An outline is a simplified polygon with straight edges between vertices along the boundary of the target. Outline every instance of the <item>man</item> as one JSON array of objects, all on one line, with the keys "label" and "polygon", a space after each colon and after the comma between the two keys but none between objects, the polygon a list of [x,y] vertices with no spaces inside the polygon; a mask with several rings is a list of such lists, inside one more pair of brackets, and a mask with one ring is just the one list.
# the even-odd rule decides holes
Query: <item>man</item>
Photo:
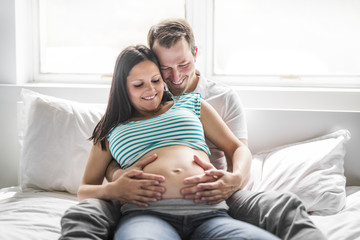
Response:
[{"label": "man", "polygon": [[[231,166],[226,166],[225,156],[211,142],[207,142],[211,151],[211,165],[195,160],[207,173],[203,176],[196,176],[185,179],[184,183],[190,186],[183,189],[182,193],[186,199],[192,199],[196,202],[204,202],[211,204],[226,200],[230,208],[229,212],[232,217],[259,226],[283,239],[326,239],[310,220],[302,203],[295,195],[289,193],[263,192],[258,193],[241,190],[248,182],[251,163],[249,158],[244,157],[240,162],[233,162]],[[245,117],[243,108],[237,93],[224,85],[206,80],[195,68],[197,50],[191,28],[185,20],[166,20],[152,27],[148,35],[148,44],[158,57],[163,77],[170,91],[177,96],[187,92],[199,92],[206,101],[212,105],[236,136],[247,146],[247,134]],[[106,239],[110,237],[120,217],[118,201],[111,202],[94,199],[90,199],[75,206],[67,211],[62,220],[62,239],[76,239],[76,236],[94,239]],[[153,156],[146,160],[135,164],[130,171],[120,170],[116,162],[112,162],[108,167],[107,176],[114,191],[108,191],[112,199],[146,206],[147,202],[161,200],[161,194],[167,190],[159,186],[161,180],[158,176],[142,173],[142,168],[157,158]],[[241,151],[248,152],[247,147]],[[84,214],[77,219],[78,214]]]}]

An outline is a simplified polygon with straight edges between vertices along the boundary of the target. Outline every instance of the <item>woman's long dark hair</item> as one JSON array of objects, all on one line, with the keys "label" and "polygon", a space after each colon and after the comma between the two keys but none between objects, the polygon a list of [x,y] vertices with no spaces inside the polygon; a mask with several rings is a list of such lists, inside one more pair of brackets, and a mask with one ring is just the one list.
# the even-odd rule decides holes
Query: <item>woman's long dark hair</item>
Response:
[{"label": "woman's long dark hair", "polygon": [[[131,103],[127,92],[126,83],[127,78],[132,68],[139,63],[148,60],[154,63],[159,67],[160,67],[158,60],[152,51],[144,45],[139,45],[135,46],[131,46],[124,49],[117,58],[113,75],[109,98],[107,108],[104,115],[96,126],[89,140],[93,140],[94,144],[100,142],[103,150],[106,150],[106,143],[105,141],[107,136],[113,128],[122,123],[128,122],[134,112],[134,108]],[[162,101],[163,102],[170,100],[171,96],[169,92],[164,90]]]}]

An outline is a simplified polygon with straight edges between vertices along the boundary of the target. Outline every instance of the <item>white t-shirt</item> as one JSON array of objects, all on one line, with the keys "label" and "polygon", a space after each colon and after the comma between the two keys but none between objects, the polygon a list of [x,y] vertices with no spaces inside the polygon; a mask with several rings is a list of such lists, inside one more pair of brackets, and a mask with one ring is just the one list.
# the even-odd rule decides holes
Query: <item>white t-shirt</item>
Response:
[{"label": "white t-shirt", "polygon": [[[198,84],[194,92],[200,93],[203,99],[207,101],[218,113],[227,125],[235,135],[239,138],[247,139],[247,128],[244,108],[238,95],[233,89],[228,86],[224,84],[208,80],[201,76],[200,76]],[[205,139],[210,149],[211,153],[210,159],[212,163],[217,169],[221,169],[226,170],[227,166],[226,161],[224,154],[221,150],[217,149],[216,146],[207,139]]]}]

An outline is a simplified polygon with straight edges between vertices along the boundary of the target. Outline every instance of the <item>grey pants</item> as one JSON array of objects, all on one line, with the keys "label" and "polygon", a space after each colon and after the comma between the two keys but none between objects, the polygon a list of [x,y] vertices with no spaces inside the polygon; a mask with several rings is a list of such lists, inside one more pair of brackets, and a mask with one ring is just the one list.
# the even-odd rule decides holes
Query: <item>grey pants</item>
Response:
[{"label": "grey pants", "polygon": [[114,231],[121,217],[120,210],[121,206],[118,201],[109,201],[98,199],[86,199],[81,202],[69,208],[64,214],[61,220],[61,236],[58,240],[85,239],[92,239],[96,240],[105,239],[113,239]]},{"label": "grey pants", "polygon": [[[233,218],[241,220],[260,227],[276,235],[282,239],[296,239],[317,240],[326,239],[320,230],[319,231],[310,219],[303,204],[296,195],[289,193],[238,191],[229,198],[226,203],[230,206],[229,213]],[[121,216],[120,211],[120,204],[116,201],[108,201],[96,199],[87,199],[72,207],[67,210],[61,220],[61,235],[60,240],[85,239],[111,239]]]},{"label": "grey pants", "polygon": [[229,215],[236,219],[250,223],[266,230],[283,239],[300,240],[315,240],[326,239],[326,238],[310,219],[303,203],[295,194],[289,193],[281,193],[272,191],[263,192],[237,191],[226,201],[230,208],[229,211]]}]

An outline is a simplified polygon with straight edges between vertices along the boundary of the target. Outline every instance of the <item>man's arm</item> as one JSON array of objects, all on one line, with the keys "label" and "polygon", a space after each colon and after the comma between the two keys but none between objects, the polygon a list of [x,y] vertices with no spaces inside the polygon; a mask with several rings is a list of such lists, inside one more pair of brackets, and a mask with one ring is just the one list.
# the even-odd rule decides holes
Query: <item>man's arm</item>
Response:
[{"label": "man's arm", "polygon": [[[193,161],[200,166],[205,170],[205,174],[201,175],[194,176],[184,179],[184,184],[192,185],[197,184],[192,187],[187,187],[182,189],[182,193],[185,199],[194,199],[195,202],[200,203],[206,202],[209,204],[215,204],[228,199],[232,194],[245,186],[249,178],[250,170],[246,170],[252,165],[246,163],[249,161],[245,161],[241,164],[238,164],[235,172],[231,172],[217,169],[210,163],[204,162],[195,156]],[[239,176],[246,176],[244,177],[240,177],[241,180],[239,180]]]},{"label": "man's arm", "polygon": [[145,173],[142,171],[144,167],[157,159],[157,155],[155,154],[135,163],[134,165],[124,170],[120,168],[119,164],[113,159],[109,164],[106,171],[106,178],[111,189],[111,194],[113,199],[116,199],[123,203],[131,203],[136,204],[142,206],[148,206],[148,202],[153,202],[161,199],[163,193],[167,190],[159,184],[166,179],[162,176],[153,174]]},{"label": "man's arm", "polygon": [[[226,159],[227,159],[228,171],[218,170],[212,165],[208,163],[204,163],[195,160],[195,162],[205,170],[205,174],[202,176],[195,176],[184,179],[184,184],[196,184],[195,186],[182,189],[182,193],[186,199],[193,199],[197,202],[206,202],[210,204],[217,203],[227,199],[236,191],[244,187],[250,178],[251,158],[251,154],[247,146],[247,142],[245,139],[239,140],[224,123],[218,114],[213,114],[214,110],[210,107],[212,114],[201,117],[203,124],[208,124],[207,131],[205,129],[205,134],[216,136],[212,141],[216,146],[225,151]],[[202,110],[207,104],[202,102]],[[227,145],[237,143],[231,148]],[[218,131],[219,127],[223,130]],[[213,121],[212,119],[218,119]],[[210,175],[213,178],[209,178]]]},{"label": "man's arm", "polygon": [[229,172],[236,173],[242,176],[242,181],[240,185],[240,189],[242,189],[248,182],[250,178],[252,156],[250,151],[248,147],[248,144],[247,139],[240,139],[238,140],[242,143],[240,156],[236,158],[232,158],[231,160],[228,160],[228,166],[227,171]]}]

